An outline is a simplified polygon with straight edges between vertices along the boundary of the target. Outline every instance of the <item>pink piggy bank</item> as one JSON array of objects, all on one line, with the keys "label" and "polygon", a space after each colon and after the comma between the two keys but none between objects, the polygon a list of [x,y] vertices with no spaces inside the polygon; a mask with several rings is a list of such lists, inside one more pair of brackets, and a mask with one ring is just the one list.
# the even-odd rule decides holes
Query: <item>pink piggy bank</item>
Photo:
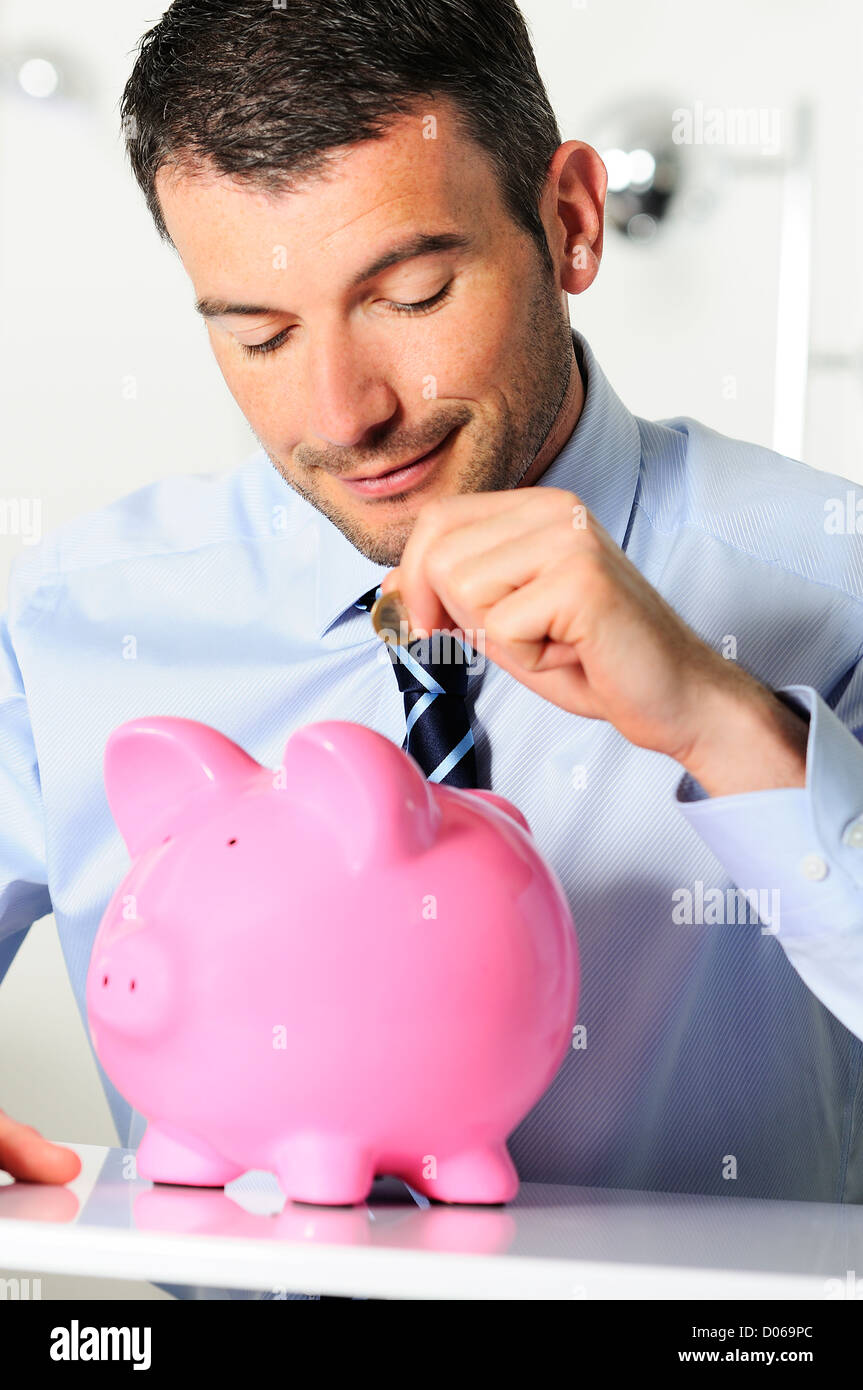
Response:
[{"label": "pink piggy bank", "polygon": [[92,1045],[112,1082],[149,1121],[138,1154],[138,1174],[158,1182],[221,1186],[251,1168],[274,1171],[287,1198],[320,1204],[353,1204],[367,1197],[376,1174],[394,1175],[426,1195],[446,1202],[497,1203],[513,1199],[519,1183],[505,1140],[548,1086],[568,1049],[577,1004],[579,975],[575,932],[562,886],[539,853],[522,813],[497,794],[429,783],[415,761],[387,738],[355,722],[310,723],[289,737],[282,765],[274,772],[208,725],[176,717],[131,720],[113,731],[104,752],[108,801],[133,863],[108,905],[93,944],[86,995]]}]

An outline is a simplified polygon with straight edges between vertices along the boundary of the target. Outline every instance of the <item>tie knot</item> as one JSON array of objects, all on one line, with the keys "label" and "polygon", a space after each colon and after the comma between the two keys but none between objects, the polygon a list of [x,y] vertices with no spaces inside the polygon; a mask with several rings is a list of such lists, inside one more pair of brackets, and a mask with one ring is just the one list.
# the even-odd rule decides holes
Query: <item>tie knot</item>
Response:
[{"label": "tie knot", "polygon": [[[470,654],[463,643],[452,633],[446,630],[436,629],[427,637],[414,639],[407,647],[387,644],[400,690],[404,693],[429,690],[465,698]],[[370,610],[379,594],[379,585],[360,596],[356,603],[357,608]]]},{"label": "tie knot", "polygon": [[378,585],[373,587],[360,596],[356,602],[355,607],[370,611],[374,603],[380,592],[381,585]]}]

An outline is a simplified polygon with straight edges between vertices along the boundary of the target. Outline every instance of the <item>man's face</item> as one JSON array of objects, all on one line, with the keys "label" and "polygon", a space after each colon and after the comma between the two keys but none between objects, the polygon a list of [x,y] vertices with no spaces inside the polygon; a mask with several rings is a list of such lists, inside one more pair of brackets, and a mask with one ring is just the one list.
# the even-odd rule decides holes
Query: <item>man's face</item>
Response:
[{"label": "man's face", "polygon": [[[544,265],[535,243],[509,216],[484,150],[460,134],[447,103],[435,105],[436,138],[425,138],[422,116],[399,117],[383,138],[340,148],[324,172],[277,198],[213,175],[192,177],[161,169],[156,184],[168,231],[194,286],[215,355],[228,387],[277,470],[293,488],[331,520],[362,553],[378,564],[396,566],[421,505],[433,496],[516,487],[554,422],[568,382],[573,349],[560,286]],[[435,449],[430,461],[404,474],[395,487],[353,485],[348,480],[393,469]],[[406,254],[422,238],[443,236],[458,244]],[[375,264],[394,253],[393,263],[374,271]]]}]

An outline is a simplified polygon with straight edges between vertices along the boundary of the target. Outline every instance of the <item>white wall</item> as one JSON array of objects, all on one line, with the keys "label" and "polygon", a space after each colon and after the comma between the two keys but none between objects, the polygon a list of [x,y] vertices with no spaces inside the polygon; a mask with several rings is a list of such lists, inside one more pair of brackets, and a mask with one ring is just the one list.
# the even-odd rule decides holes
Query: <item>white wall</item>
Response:
[{"label": "white wall", "polygon": [[[856,370],[811,370],[807,402],[807,429],[799,455],[816,466],[863,481],[863,285],[859,252],[863,193],[863,118],[860,94],[863,13],[853,0],[829,0],[816,6],[797,0],[728,0],[719,7],[699,0],[576,0],[571,4],[535,0],[524,7],[564,137],[595,141],[604,108],[642,93],[655,93],[671,114],[678,107],[776,109],[789,136],[796,106],[811,104],[814,128],[814,190],[811,347],[815,354],[857,354]],[[693,207],[645,247],[610,235],[600,277],[586,296],[571,301],[572,320],[586,332],[622,398],[636,413],[655,418],[687,413],[724,432],[773,447],[773,379],[782,183],[777,163],[755,151],[745,174],[731,171],[747,150],[690,146],[693,202],[707,205],[699,221]],[[724,395],[727,377],[736,377],[737,397]],[[807,267],[799,266],[801,290]]]},{"label": "white wall", "polygon": [[[163,9],[159,3],[107,0],[5,0],[0,15],[0,57],[25,50],[55,52],[74,89],[69,101],[38,103],[5,90],[0,98],[0,301],[3,305],[0,356],[3,451],[1,497],[41,497],[45,530],[167,473],[224,469],[254,447],[254,440],[223,384],[191,305],[191,289],[173,253],[159,243],[122,155],[116,108],[135,42]],[[671,111],[685,105],[792,109],[806,99],[815,116],[815,191],[811,342],[815,352],[842,356],[863,345],[858,239],[861,207],[860,25],[854,0],[727,0],[721,7],[687,0],[525,0],[539,60],[566,138],[601,139],[603,109],[651,91]],[[690,198],[650,245],[634,245],[609,232],[601,277],[588,294],[571,302],[573,322],[586,332],[619,394],[636,412],[650,417],[692,414],[724,432],[772,444],[781,181],[766,159],[750,173],[733,173],[725,151],[703,147],[691,149]],[[117,1139],[67,983],[52,918],[33,927],[0,992],[0,1106],[58,1139],[111,1143]],[[863,481],[863,372],[812,370],[801,455],[814,464]],[[0,535],[0,603],[20,537]]]}]

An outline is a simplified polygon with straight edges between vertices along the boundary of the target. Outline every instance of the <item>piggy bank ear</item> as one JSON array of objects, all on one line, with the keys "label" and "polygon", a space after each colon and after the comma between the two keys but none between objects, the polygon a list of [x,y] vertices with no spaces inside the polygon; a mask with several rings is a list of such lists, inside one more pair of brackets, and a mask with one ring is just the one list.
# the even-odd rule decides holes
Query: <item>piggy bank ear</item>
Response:
[{"label": "piggy bank ear", "polygon": [[116,823],[132,856],[163,840],[204,805],[241,788],[262,767],[241,748],[209,725],[188,719],[156,716],[128,721],[114,730],[107,741],[103,760],[107,798]]},{"label": "piggy bank ear", "polygon": [[421,853],[433,844],[440,822],[440,810],[420,766],[391,740],[364,725],[336,720],[312,723],[296,731],[288,740],[278,783],[290,800],[319,813],[340,844],[350,868],[359,869],[375,857],[385,873],[388,855]]}]

